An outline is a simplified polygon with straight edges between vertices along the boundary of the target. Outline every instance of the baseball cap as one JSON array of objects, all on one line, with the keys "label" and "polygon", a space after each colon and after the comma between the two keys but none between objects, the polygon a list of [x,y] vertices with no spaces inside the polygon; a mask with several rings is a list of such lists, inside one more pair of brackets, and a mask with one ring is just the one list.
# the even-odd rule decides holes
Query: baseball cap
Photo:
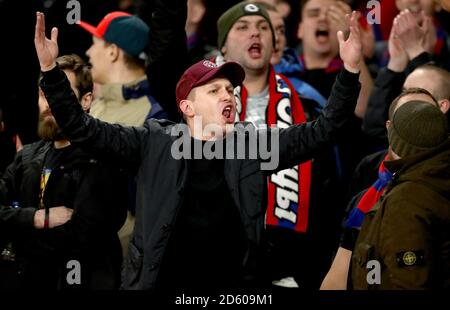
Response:
[{"label": "baseball cap", "polygon": [[149,27],[143,20],[138,17],[122,11],[117,11],[107,14],[96,27],[89,24],[83,21],[79,21],[78,24],[87,31],[93,35],[110,43],[114,43],[122,49],[128,54],[134,57],[142,58],[141,54],[147,45],[149,40]]},{"label": "baseball cap", "polygon": [[195,87],[200,86],[219,76],[223,76],[227,78],[234,87],[240,86],[245,78],[245,73],[242,67],[237,62],[227,62],[221,65],[218,65],[208,60],[201,60],[190,67],[185,71],[176,86],[176,99],[178,105],[182,100],[186,99],[190,91]]}]

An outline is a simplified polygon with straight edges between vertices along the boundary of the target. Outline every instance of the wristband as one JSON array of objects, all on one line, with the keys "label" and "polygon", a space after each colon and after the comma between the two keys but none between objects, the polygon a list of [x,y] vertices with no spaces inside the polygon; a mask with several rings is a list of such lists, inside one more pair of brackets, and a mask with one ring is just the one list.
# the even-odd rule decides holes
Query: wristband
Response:
[{"label": "wristband", "polygon": [[49,208],[47,207],[45,207],[45,215],[44,224],[44,228],[49,228]]}]

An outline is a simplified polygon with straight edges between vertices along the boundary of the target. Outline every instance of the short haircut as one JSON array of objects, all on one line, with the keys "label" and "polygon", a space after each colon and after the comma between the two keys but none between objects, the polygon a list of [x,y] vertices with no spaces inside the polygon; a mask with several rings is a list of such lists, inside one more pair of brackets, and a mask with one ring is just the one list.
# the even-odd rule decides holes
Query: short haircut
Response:
[{"label": "short haircut", "polygon": [[[124,57],[124,62],[127,68],[131,70],[142,69],[146,70],[145,69],[146,65],[146,61],[143,59],[138,58],[133,56],[129,54],[123,49],[116,45],[119,48],[123,51]],[[115,44],[105,41],[104,42],[105,46],[111,46],[109,45]]]},{"label": "short haircut", "polygon": [[436,80],[437,86],[435,90],[435,94],[433,94],[437,100],[441,100],[445,99],[450,100],[450,72],[442,68],[438,67],[434,65],[427,64],[417,68],[418,71],[419,69],[428,71],[433,72],[439,76]]},{"label": "short haircut", "polygon": [[93,82],[92,75],[90,69],[86,63],[84,62],[82,58],[74,54],[69,55],[64,55],[57,58],[56,61],[58,65],[61,70],[68,70],[74,72],[76,79],[76,87],[79,92],[79,100],[87,93],[93,91]]},{"label": "short haircut", "polygon": [[392,120],[393,115],[395,111],[399,101],[402,97],[413,94],[421,94],[429,96],[432,99],[435,106],[439,108],[439,105],[435,97],[428,91],[424,89],[420,88],[410,88],[404,90],[394,99],[390,105],[388,114],[389,120]]}]

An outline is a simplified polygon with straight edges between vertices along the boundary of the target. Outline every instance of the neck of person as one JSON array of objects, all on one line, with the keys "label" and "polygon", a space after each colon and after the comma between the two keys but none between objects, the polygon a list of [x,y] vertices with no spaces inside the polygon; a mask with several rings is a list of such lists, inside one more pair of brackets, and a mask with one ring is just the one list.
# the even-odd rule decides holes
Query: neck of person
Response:
[{"label": "neck of person", "polygon": [[111,69],[111,74],[108,75],[108,80],[105,84],[127,84],[135,81],[142,78],[146,73],[145,74],[145,69],[141,68],[131,69],[125,67],[125,64],[117,64],[116,66],[112,66]]},{"label": "neck of person", "polygon": [[270,66],[266,66],[268,67],[262,71],[250,70],[244,70],[246,71],[246,75],[245,79],[243,83],[245,87],[247,90],[249,96],[253,96],[259,94],[264,91],[268,84],[268,77]]},{"label": "neck of person", "polygon": [[332,51],[330,51],[326,53],[319,54],[315,52],[309,51],[306,48],[303,53],[305,62],[305,66],[308,70],[319,69],[323,69],[327,68],[332,59],[336,57],[337,54]]},{"label": "neck of person", "polygon": [[[199,126],[192,121],[188,121],[187,123],[189,128],[190,136],[195,139],[197,140],[208,141],[215,141],[224,139],[229,133],[233,131],[234,127],[234,124],[226,124],[222,127],[222,131],[220,132],[210,132],[210,130],[209,129],[213,129],[212,126],[208,129],[204,129],[209,126],[207,126],[203,127]],[[201,128],[200,130],[196,128]]]},{"label": "neck of person", "polygon": [[58,140],[54,141],[54,148],[57,149],[61,149],[66,147],[70,145],[71,144],[69,140],[65,139],[61,140]]}]

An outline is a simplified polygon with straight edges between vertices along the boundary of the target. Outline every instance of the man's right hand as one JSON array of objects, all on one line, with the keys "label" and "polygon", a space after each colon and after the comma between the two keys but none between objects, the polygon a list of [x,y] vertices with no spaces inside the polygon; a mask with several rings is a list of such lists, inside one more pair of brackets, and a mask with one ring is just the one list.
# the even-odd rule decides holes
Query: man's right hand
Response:
[{"label": "man's right hand", "polygon": [[40,66],[42,72],[48,71],[52,69],[56,66],[56,59],[58,55],[58,46],[57,42],[58,30],[55,26],[51,32],[51,39],[48,39],[45,35],[45,15],[40,12],[36,12],[36,18],[35,37],[34,41],[37,54],[39,60]]},{"label": "man's right hand", "polygon": [[403,72],[406,68],[408,64],[409,58],[408,60],[408,55],[402,46],[401,42],[397,36],[398,23],[394,23],[391,29],[388,44],[389,56],[389,62],[387,68],[395,72]]},{"label": "man's right hand", "polygon": [[[64,224],[70,220],[73,214],[73,210],[63,206],[58,207],[54,207],[49,209],[49,221],[48,228],[53,228]],[[35,212],[34,221],[34,227],[37,229],[43,229],[45,220],[45,209],[40,209]]]},{"label": "man's right hand", "polygon": [[338,31],[337,35],[338,37],[340,53],[340,56],[344,64],[345,69],[353,73],[359,73],[360,69],[360,65],[363,60],[362,51],[362,45],[360,29],[359,22],[358,23],[359,16],[359,12],[353,11],[351,15],[346,14],[346,19],[350,29],[350,34],[347,40],[344,40],[344,35],[342,31]]}]

